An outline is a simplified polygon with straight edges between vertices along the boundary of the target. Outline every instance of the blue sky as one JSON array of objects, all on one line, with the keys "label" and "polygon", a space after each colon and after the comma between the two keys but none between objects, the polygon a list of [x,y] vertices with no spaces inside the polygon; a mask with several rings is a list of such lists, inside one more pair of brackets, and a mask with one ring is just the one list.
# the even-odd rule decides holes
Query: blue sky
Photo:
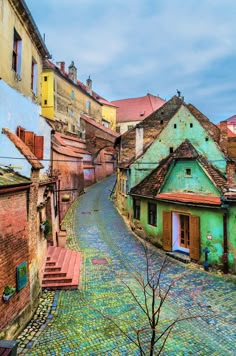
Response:
[{"label": "blue sky", "polygon": [[65,61],[67,68],[73,59],[78,69],[78,79],[85,82],[89,75],[93,81],[93,89],[108,100],[116,100],[126,98],[143,96],[149,93],[157,95],[167,100],[176,94],[176,89],[180,90],[185,99],[185,103],[191,103],[201,111],[212,121],[216,123],[236,114],[236,24],[235,20],[236,0],[82,0],[25,0],[41,33],[45,34],[46,44],[51,54],[54,62]]}]

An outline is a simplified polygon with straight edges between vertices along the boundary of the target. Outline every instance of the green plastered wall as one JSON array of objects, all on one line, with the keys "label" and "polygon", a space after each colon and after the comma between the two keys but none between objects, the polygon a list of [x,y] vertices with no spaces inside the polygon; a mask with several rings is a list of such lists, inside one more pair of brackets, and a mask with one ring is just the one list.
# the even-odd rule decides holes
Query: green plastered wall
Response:
[{"label": "green plastered wall", "polygon": [[171,146],[175,150],[186,138],[190,141],[200,154],[204,155],[206,159],[223,173],[226,171],[226,162],[223,153],[219,150],[218,146],[199,122],[189,111],[186,107],[181,106],[177,113],[172,118],[168,124],[163,130],[158,137],[152,144],[146,152],[131,165],[130,187],[134,186],[147,176],[159,163],[163,159],[169,155]]},{"label": "green plastered wall", "polygon": [[[181,160],[176,162],[176,164],[172,166],[166,179],[164,187],[161,191],[162,193],[175,192],[192,192],[196,194],[202,194],[212,196],[219,196],[221,195],[217,188],[214,186],[206,174],[196,161],[186,160]],[[191,175],[186,175],[186,169],[191,169]]]},{"label": "green plastered wall", "polygon": [[[222,265],[223,245],[223,213],[222,209],[189,207],[182,205],[170,203],[157,202],[157,226],[152,226],[147,223],[148,211],[147,213],[148,206],[148,202],[155,202],[147,199],[142,199],[141,204],[141,221],[133,220],[133,225],[138,224],[144,231],[145,236],[155,245],[162,246],[163,222],[163,211],[168,211],[199,216],[200,220],[200,246],[201,254],[200,263],[203,263],[205,256],[203,249],[208,246],[210,252],[208,256],[209,263],[212,265]],[[228,247],[229,245],[228,255],[229,267],[232,268],[235,263],[236,253],[236,240],[235,236],[236,226],[236,207],[232,207],[230,211],[228,222]]]}]

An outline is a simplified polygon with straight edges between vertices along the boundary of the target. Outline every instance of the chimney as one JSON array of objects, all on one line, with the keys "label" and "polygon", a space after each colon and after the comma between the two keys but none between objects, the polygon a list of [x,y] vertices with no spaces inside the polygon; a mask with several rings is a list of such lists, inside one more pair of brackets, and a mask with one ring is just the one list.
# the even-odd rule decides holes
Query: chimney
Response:
[{"label": "chimney", "polygon": [[76,83],[77,79],[77,69],[74,64],[74,61],[72,61],[70,67],[69,65],[68,71],[69,79],[70,79],[74,82]]},{"label": "chimney", "polygon": [[65,73],[65,62],[63,61],[61,62],[56,62],[57,66],[59,66],[61,71],[64,73]]},{"label": "chimney", "polygon": [[136,126],[136,130],[135,134],[136,138],[135,147],[136,158],[141,154],[143,153],[143,125],[141,124],[137,124]]},{"label": "chimney", "polygon": [[227,177],[228,188],[235,188],[236,184],[235,183],[235,179],[236,165],[234,161],[227,161],[226,167],[226,171]]},{"label": "chimney", "polygon": [[86,81],[86,87],[87,91],[91,96],[92,94],[92,80],[90,79],[90,75],[89,77]]},{"label": "chimney", "polygon": [[221,121],[219,126],[220,130],[220,144],[219,142],[221,149],[225,152],[223,153],[227,153],[228,143],[228,128],[227,121]]}]

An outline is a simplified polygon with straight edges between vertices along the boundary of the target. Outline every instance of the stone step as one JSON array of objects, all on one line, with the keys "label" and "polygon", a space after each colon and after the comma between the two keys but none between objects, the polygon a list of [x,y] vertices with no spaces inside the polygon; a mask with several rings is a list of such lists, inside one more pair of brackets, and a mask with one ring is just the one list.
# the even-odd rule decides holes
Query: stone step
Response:
[{"label": "stone step", "polygon": [[166,252],[166,256],[167,254],[168,256],[184,263],[189,263],[191,262],[191,258],[189,257],[190,256],[183,253],[179,252],[172,251],[174,252]]},{"label": "stone step", "polygon": [[43,277],[42,286],[43,289],[76,289],[78,288],[80,272],[81,260],[81,253],[74,251],[66,249],[67,248],[48,246],[48,254]]}]

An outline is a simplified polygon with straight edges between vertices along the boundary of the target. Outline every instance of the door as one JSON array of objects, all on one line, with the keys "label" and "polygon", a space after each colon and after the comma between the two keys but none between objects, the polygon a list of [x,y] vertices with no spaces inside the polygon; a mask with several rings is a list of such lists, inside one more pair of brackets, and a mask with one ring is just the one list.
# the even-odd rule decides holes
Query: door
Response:
[{"label": "door", "polygon": [[189,248],[190,244],[190,239],[189,222],[189,216],[187,215],[180,215],[179,218],[180,218],[179,231],[179,243],[180,247],[187,248]]}]

